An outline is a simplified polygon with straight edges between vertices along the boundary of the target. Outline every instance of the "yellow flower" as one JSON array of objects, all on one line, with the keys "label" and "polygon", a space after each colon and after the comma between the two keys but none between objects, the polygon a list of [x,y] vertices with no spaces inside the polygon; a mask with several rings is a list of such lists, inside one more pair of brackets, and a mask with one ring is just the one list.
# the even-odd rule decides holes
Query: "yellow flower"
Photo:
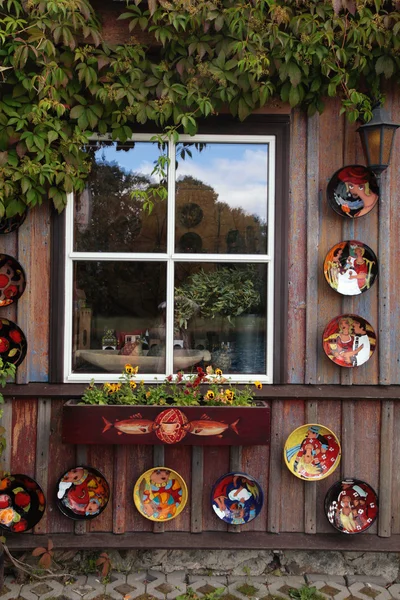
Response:
[{"label": "yellow flower", "polygon": [[233,400],[234,396],[234,392],[232,390],[228,389],[225,391],[225,395],[228,400]]},{"label": "yellow flower", "polygon": [[111,384],[107,382],[106,382],[103,387],[104,387],[105,390],[108,390],[111,386]]},{"label": "yellow flower", "polygon": [[138,373],[139,367],[137,366],[133,368],[133,374],[136,375]]},{"label": "yellow flower", "polygon": [[135,389],[137,386],[136,382],[132,381],[128,382],[130,383],[130,387],[133,389]]},{"label": "yellow flower", "polygon": [[259,381],[255,381],[254,384],[257,389],[261,390],[262,388],[263,387],[261,382]]},{"label": "yellow flower", "polygon": [[217,369],[216,368],[215,373],[217,376],[221,376],[223,373],[221,369]]},{"label": "yellow flower", "polygon": [[210,391],[207,391],[206,395],[206,399],[209,400],[213,400],[215,396],[214,392],[212,390],[208,390]]},{"label": "yellow flower", "polygon": [[131,364],[126,364],[125,367],[125,372],[128,374],[132,374],[134,373],[134,369]]},{"label": "yellow flower", "polygon": [[151,396],[151,392],[149,391],[147,391],[146,394],[146,398],[149,398]]}]

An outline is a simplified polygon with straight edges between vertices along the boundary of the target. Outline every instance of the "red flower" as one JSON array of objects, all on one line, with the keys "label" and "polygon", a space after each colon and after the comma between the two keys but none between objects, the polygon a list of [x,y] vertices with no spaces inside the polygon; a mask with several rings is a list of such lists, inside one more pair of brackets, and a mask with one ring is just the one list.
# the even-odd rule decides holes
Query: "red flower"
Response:
[{"label": "red flower", "polygon": [[11,498],[6,494],[1,494],[0,497],[0,509],[8,508],[11,504]]},{"label": "red flower", "polygon": [[15,496],[15,504],[18,506],[23,508],[29,505],[31,501],[30,495],[26,492],[18,492]]},{"label": "red flower", "polygon": [[9,283],[9,279],[7,275],[3,274],[0,274],[0,288],[4,288]]},{"label": "red flower", "polygon": [[22,337],[19,331],[15,330],[11,330],[9,333],[10,338],[15,342],[17,343],[21,342],[22,338]]},{"label": "red flower", "polygon": [[6,338],[2,337],[0,337],[0,353],[2,353],[6,352],[9,348],[9,342]]},{"label": "red flower", "polygon": [[22,519],[18,522],[13,524],[11,528],[13,532],[21,532],[26,530],[28,525],[27,521],[24,519]]},{"label": "red flower", "polygon": [[4,295],[6,298],[10,298],[17,295],[18,291],[18,289],[15,285],[11,285],[4,291]]}]

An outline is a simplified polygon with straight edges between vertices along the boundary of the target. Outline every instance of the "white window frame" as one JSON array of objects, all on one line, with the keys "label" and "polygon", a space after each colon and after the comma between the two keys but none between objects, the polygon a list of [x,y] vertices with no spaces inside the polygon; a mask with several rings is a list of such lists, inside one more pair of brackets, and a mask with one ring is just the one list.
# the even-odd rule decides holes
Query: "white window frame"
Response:
[{"label": "white window frame", "polygon": [[[167,266],[166,309],[166,374],[142,374],[141,378],[148,384],[163,381],[165,376],[173,373],[173,355],[174,321],[173,308],[174,286],[174,267],[176,262],[217,263],[259,263],[268,265],[267,276],[266,353],[266,373],[246,374],[230,374],[230,379],[238,384],[258,380],[265,384],[273,384],[274,285],[275,183],[276,135],[253,135],[201,134],[193,136],[180,135],[179,142],[195,142],[268,145],[267,220],[268,241],[267,254],[183,254],[175,252],[175,202],[169,199],[175,199],[175,151],[176,145],[172,140],[168,140],[169,148],[167,226],[167,251],[163,253],[85,252],[77,252],[73,250],[74,210],[74,194],[69,195],[66,211],[65,271],[64,382],[88,382],[94,378],[97,382],[118,381],[120,374],[109,373],[99,374],[72,373],[73,313],[73,262],[78,261],[122,261],[165,262]],[[151,134],[136,134],[128,141],[149,142],[155,137]],[[110,141],[108,136],[97,136],[92,139]]]}]

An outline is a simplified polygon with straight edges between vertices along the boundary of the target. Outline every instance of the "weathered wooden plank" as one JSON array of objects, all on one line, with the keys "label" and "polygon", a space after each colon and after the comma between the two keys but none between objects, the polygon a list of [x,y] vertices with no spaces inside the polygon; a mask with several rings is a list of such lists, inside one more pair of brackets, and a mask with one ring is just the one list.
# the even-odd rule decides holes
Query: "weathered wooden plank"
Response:
[{"label": "weathered wooden plank", "polygon": [[[292,431],[304,423],[304,401],[285,401],[282,414],[284,443],[280,446],[282,473],[282,479],[281,492],[280,496],[277,500],[281,505],[281,532],[295,532],[304,531],[304,513],[301,508],[304,506],[304,482],[292,474],[286,466],[283,457],[284,444],[287,438]],[[294,510],[293,507],[299,507],[298,511]]]},{"label": "weathered wooden plank", "polygon": [[[312,534],[316,534],[317,528],[316,506],[317,490],[317,482],[313,482],[305,482],[304,495],[305,502],[304,505],[304,521],[305,533]],[[317,401],[306,401],[305,406],[305,419],[306,423],[318,423],[318,408]]]},{"label": "weathered wooden plank", "polygon": [[202,499],[203,503],[203,531],[227,531],[227,524],[217,517],[212,507],[211,494],[214,485],[219,478],[230,471],[229,464],[229,447],[212,447],[204,447],[204,469],[203,473],[204,481],[204,486]]},{"label": "weathered wooden plank", "polygon": [[276,400],[272,402],[271,413],[271,441],[269,465],[270,480],[274,483],[269,490],[267,502],[268,509],[267,530],[272,533],[280,533],[281,529],[281,497],[283,492],[282,485],[282,475],[283,449],[285,440],[284,423],[284,400]]},{"label": "weathered wooden plank", "polygon": [[2,407],[3,413],[2,417],[0,421],[1,425],[5,430],[6,446],[0,458],[0,467],[1,471],[6,472],[10,472],[11,468],[11,443],[12,421],[13,401],[10,399],[5,399],[4,405]]},{"label": "weathered wooden plank", "polygon": [[136,446],[131,446],[128,451],[127,473],[128,489],[128,501],[126,507],[126,525],[127,531],[152,531],[153,527],[153,523],[141,515],[136,508],[133,501],[133,492],[134,486],[139,477],[153,466],[153,448],[145,445],[138,445]]},{"label": "weathered wooden plank", "polygon": [[[267,446],[259,446],[249,447],[247,446],[242,448],[242,471],[249,474],[258,481],[263,491],[264,497],[264,501],[263,506],[258,516],[247,524],[242,527],[242,532],[246,531],[266,531],[267,527],[268,510],[268,498],[270,490],[269,481],[269,460],[270,448]],[[271,488],[274,486],[271,483]]]},{"label": "weathered wooden plank", "polygon": [[26,383],[30,381],[47,381],[48,375],[49,318],[49,294],[50,284],[49,280],[50,268],[50,204],[46,202],[29,212],[27,219],[18,232],[18,258],[25,267],[27,278],[27,288],[18,302],[17,311],[17,323],[27,337],[28,349],[27,357],[18,369],[17,378],[17,383]]},{"label": "weathered wooden plank", "polygon": [[[158,467],[165,466],[165,446],[153,446],[153,466]],[[155,522],[153,524],[153,533],[163,533],[165,528],[165,523]]]},{"label": "weathered wooden plank", "polygon": [[[48,484],[49,452],[50,432],[51,410],[51,401],[48,399],[39,398],[37,404],[36,442],[36,452],[35,475],[36,480],[42,488],[47,502],[53,500],[48,497]],[[34,529],[34,535],[48,533],[48,512],[46,509],[42,518]]]},{"label": "weathered wooden plank", "polygon": [[342,479],[354,477],[356,458],[355,450],[356,436],[358,440],[358,431],[355,426],[356,413],[358,416],[358,410],[356,411],[356,401],[347,400],[342,403],[342,420],[341,443],[342,448],[341,469]]},{"label": "weathered wooden plank", "polygon": [[306,295],[306,329],[305,384],[317,384],[318,322],[318,258],[319,236],[319,207],[320,203],[319,184],[319,115],[318,114],[308,119],[307,136],[307,179],[306,183],[307,213],[307,272]]},{"label": "weathered wooden plank", "polygon": [[[392,469],[392,505],[393,509],[392,514],[392,522],[391,535],[398,534],[400,533],[400,511],[396,508],[398,505],[398,500],[400,496],[400,469]],[[394,414],[393,425],[394,429],[393,438],[393,448],[392,452],[394,457],[400,456],[400,404],[394,402]]]},{"label": "weathered wooden plank", "polygon": [[188,500],[186,505],[182,512],[175,518],[165,523],[165,530],[168,534],[172,531],[190,531],[191,525],[191,500],[190,496],[191,484],[191,447],[183,446],[170,445],[165,448],[165,462],[166,466],[178,472],[186,483],[188,494]]},{"label": "weathered wooden plank", "polygon": [[118,534],[123,534],[126,530],[126,508],[127,486],[126,474],[127,460],[127,447],[123,445],[119,446],[114,446],[114,467],[113,471],[114,475],[113,488],[113,533]]},{"label": "weathered wooden plank", "polygon": [[285,381],[292,384],[304,383],[306,336],[305,314],[306,302],[306,274],[303,267],[305,263],[298,258],[306,256],[306,210],[307,204],[304,200],[306,185],[306,177],[307,121],[304,111],[297,109],[293,111],[291,123],[290,189],[288,236],[289,241],[288,248],[288,305],[287,366],[288,372]]},{"label": "weathered wooden plank", "polygon": [[203,529],[203,494],[204,482],[203,478],[204,462],[204,457],[203,448],[198,446],[192,446],[192,462],[191,485],[191,494],[190,498],[191,506],[191,533],[201,533]]},{"label": "weathered wooden plank", "polygon": [[[380,537],[390,537],[391,533],[392,509],[392,489],[394,426],[394,405],[392,401],[382,401],[381,420],[380,445],[380,461],[379,484],[379,515],[378,532]],[[397,502],[395,505],[397,511]]]},{"label": "weathered wooden plank", "polygon": [[[76,466],[88,466],[89,464],[88,454],[88,450],[86,445],[76,445]],[[82,520],[80,521],[75,521],[74,526],[74,531],[76,535],[82,535],[86,533],[89,529],[86,521]]]},{"label": "weathered wooden plank", "polygon": [[[88,522],[88,526],[87,530],[91,532],[104,532],[112,530],[113,518],[113,513],[112,509],[113,501],[112,486],[114,478],[113,474],[114,458],[113,448],[106,446],[94,446],[87,447],[88,460],[87,464],[99,470],[103,475],[109,484],[110,488],[110,499],[107,507],[98,517]],[[131,505],[132,498],[128,493],[127,503],[127,507]],[[127,476],[127,483],[128,491],[130,488],[130,482],[128,474]]]},{"label": "weathered wooden plank", "polygon": [[11,473],[25,474],[34,478],[35,474],[36,448],[36,432],[37,410],[37,399],[29,399],[13,404],[13,410],[11,454]]},{"label": "weathered wooden plank", "polygon": [[[230,447],[230,454],[229,459],[230,463],[229,466],[230,472],[242,472],[242,446]],[[240,533],[241,529],[241,525],[234,525],[228,524],[228,531],[232,533]]]}]

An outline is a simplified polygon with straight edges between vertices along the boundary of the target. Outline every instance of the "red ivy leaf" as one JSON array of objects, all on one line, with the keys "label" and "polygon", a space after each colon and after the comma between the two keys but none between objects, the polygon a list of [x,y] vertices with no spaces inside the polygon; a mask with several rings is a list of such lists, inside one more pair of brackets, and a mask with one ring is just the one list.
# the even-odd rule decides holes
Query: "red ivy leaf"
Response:
[{"label": "red ivy leaf", "polygon": [[52,561],[50,554],[47,551],[41,558],[39,561],[39,565],[46,569],[49,569]]},{"label": "red ivy leaf", "polygon": [[38,556],[42,555],[47,552],[47,549],[43,547],[38,547],[34,549],[32,553],[32,556]]}]

